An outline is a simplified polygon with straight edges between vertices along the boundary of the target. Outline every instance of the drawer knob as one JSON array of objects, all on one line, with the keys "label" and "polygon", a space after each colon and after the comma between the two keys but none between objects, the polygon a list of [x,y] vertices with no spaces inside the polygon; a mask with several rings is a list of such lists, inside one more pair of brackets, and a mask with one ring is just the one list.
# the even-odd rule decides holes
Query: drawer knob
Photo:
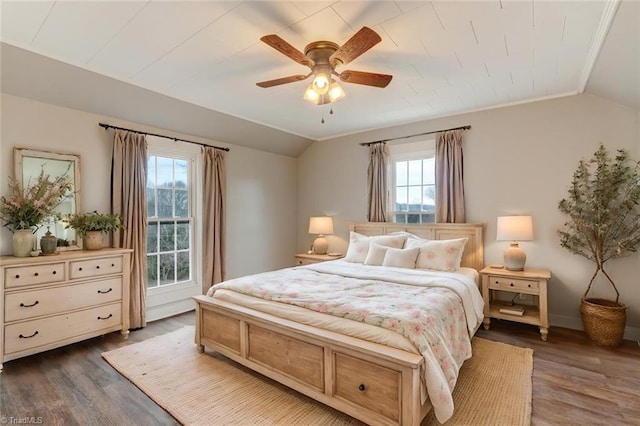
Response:
[{"label": "drawer knob", "polygon": [[37,299],[33,304],[27,305],[23,304],[25,303],[20,303],[20,307],[31,307],[35,306],[39,304],[39,302]]},{"label": "drawer knob", "polygon": [[40,273],[36,272],[35,271],[34,276],[38,277],[36,276],[39,276],[39,274]]},{"label": "drawer knob", "polygon": [[78,270],[81,271],[84,269],[81,267],[80,266]]},{"label": "drawer knob", "polygon": [[20,277],[19,273],[18,275],[17,273],[15,276],[16,279],[19,279]]},{"label": "drawer knob", "polygon": [[515,285],[512,283],[510,283],[510,286],[512,287]]},{"label": "drawer knob", "polygon": [[40,333],[36,330],[32,335],[26,336],[25,336],[21,334],[20,333],[19,338],[24,339],[32,338],[33,337],[39,334]]},{"label": "drawer knob", "polygon": [[528,287],[531,288],[531,284],[528,284]]},{"label": "drawer knob", "polygon": [[106,317],[104,317],[98,316],[97,319],[100,320],[105,320],[110,318],[114,315],[110,314]]},{"label": "drawer knob", "polygon": [[114,265],[112,262],[111,267],[115,267],[115,263]]},{"label": "drawer knob", "polygon": [[97,264],[96,269],[100,269],[100,266],[98,265]]},{"label": "drawer knob", "polygon": [[55,270],[51,273],[54,275],[58,272]]},{"label": "drawer knob", "polygon": [[360,384],[358,387],[359,391],[365,391],[366,388],[364,384]]},{"label": "drawer knob", "polygon": [[105,291],[100,290],[96,291],[100,294],[106,294],[112,291],[112,288],[109,288],[109,289]]}]

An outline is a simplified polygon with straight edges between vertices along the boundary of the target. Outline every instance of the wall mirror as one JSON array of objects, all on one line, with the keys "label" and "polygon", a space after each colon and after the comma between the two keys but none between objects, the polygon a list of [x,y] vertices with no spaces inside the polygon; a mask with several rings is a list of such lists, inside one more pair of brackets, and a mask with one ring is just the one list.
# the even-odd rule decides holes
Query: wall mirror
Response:
[{"label": "wall mirror", "polygon": [[49,230],[58,240],[58,247],[59,251],[70,250],[77,250],[82,248],[82,238],[78,238],[74,229],[65,229],[68,216],[79,212],[80,206],[80,155],[33,150],[25,148],[14,148],[14,167],[15,179],[21,179],[24,188],[34,182],[42,170],[53,178],[66,174],[71,177],[73,186],[73,193],[59,204],[55,210],[55,215],[48,218],[42,223],[36,234],[36,238],[39,250],[40,238]]}]

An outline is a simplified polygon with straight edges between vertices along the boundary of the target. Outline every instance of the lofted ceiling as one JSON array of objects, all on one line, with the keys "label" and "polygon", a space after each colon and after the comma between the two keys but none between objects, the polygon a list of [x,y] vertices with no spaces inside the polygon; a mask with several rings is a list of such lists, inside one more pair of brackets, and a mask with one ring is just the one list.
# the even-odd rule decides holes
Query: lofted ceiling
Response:
[{"label": "lofted ceiling", "polygon": [[[104,97],[91,96],[116,81],[126,83],[131,96],[163,95],[162,99],[175,99],[203,111],[222,113],[274,129],[299,138],[289,143],[293,145],[362,131],[482,109],[584,92],[594,68],[601,76],[593,91],[606,96],[609,68],[596,62],[613,20],[625,7],[624,28],[616,36],[619,44],[608,49],[608,63],[615,64],[618,45],[625,44],[628,54],[623,62],[626,87],[635,85],[635,92],[615,87],[615,99],[638,109],[639,6],[635,1],[537,1],[291,1],[2,1],[0,38],[8,55],[3,60],[35,65],[17,53],[22,51],[59,62],[59,72],[91,72],[97,75],[77,93],[65,93],[58,102],[66,106],[79,104],[71,98],[82,95],[83,109],[104,114]],[[254,83],[309,71],[259,40],[262,35],[277,34],[300,51],[311,41],[327,40],[342,44],[364,25],[379,33],[383,41],[348,65],[350,69],[394,75],[387,89],[343,83],[346,98],[331,105],[315,106],[301,99],[309,80],[263,89]],[[3,63],[10,72],[3,79],[3,92],[16,93],[17,81],[24,73]],[[172,130],[199,134],[191,128]],[[30,82],[22,90],[34,90],[35,84]],[[158,125],[150,118],[142,123]],[[87,99],[96,98],[93,108]],[[198,135],[209,137],[206,129]],[[296,148],[282,149],[292,154]],[[78,78],[68,77],[71,84]]]}]

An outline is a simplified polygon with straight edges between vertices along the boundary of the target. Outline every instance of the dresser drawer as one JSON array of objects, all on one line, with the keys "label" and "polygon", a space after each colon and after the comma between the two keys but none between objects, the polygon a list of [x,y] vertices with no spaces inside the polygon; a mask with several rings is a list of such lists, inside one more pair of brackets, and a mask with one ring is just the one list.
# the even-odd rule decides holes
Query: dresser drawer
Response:
[{"label": "dresser drawer", "polygon": [[52,283],[64,281],[65,277],[64,271],[65,271],[64,263],[52,263],[54,264],[35,265],[15,267],[5,268],[5,287],[8,288],[46,283]]},{"label": "dresser drawer", "polygon": [[112,330],[122,323],[121,303],[113,304],[47,318],[33,320],[5,326],[5,355],[20,351],[27,350],[82,335],[102,330]]},{"label": "dresser drawer", "polygon": [[400,423],[400,400],[399,395],[401,387],[401,373],[363,360],[357,359],[341,353],[335,353],[334,358],[335,363],[334,392],[336,396],[390,419],[395,423]]},{"label": "dresser drawer", "polygon": [[72,279],[101,276],[110,274],[121,273],[122,271],[122,257],[118,256],[119,257],[112,257],[70,262],[70,278]]},{"label": "dresser drawer", "polygon": [[492,289],[503,290],[507,290],[532,291],[537,293],[539,290],[539,285],[538,281],[521,279],[507,278],[495,276],[489,276],[489,288]]},{"label": "dresser drawer", "polygon": [[8,293],[5,298],[5,323],[17,320],[32,318],[44,315],[49,315],[69,310],[76,310],[84,307],[117,301],[122,299],[122,277],[108,279],[61,287]]},{"label": "dresser drawer", "polygon": [[295,261],[296,266],[307,265],[311,264],[320,263],[316,260],[303,258],[296,258],[296,263]]}]

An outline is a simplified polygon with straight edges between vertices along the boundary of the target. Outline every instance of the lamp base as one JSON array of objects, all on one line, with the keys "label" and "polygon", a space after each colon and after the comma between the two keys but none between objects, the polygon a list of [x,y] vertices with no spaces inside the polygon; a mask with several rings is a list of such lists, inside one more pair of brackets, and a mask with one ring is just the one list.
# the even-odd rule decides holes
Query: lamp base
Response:
[{"label": "lamp base", "polygon": [[319,235],[314,241],[313,246],[313,252],[316,254],[326,254],[328,249],[328,240],[323,235]]},{"label": "lamp base", "polygon": [[517,271],[523,271],[526,261],[526,253],[519,247],[518,243],[513,242],[505,251],[504,254],[504,262],[506,270]]}]

